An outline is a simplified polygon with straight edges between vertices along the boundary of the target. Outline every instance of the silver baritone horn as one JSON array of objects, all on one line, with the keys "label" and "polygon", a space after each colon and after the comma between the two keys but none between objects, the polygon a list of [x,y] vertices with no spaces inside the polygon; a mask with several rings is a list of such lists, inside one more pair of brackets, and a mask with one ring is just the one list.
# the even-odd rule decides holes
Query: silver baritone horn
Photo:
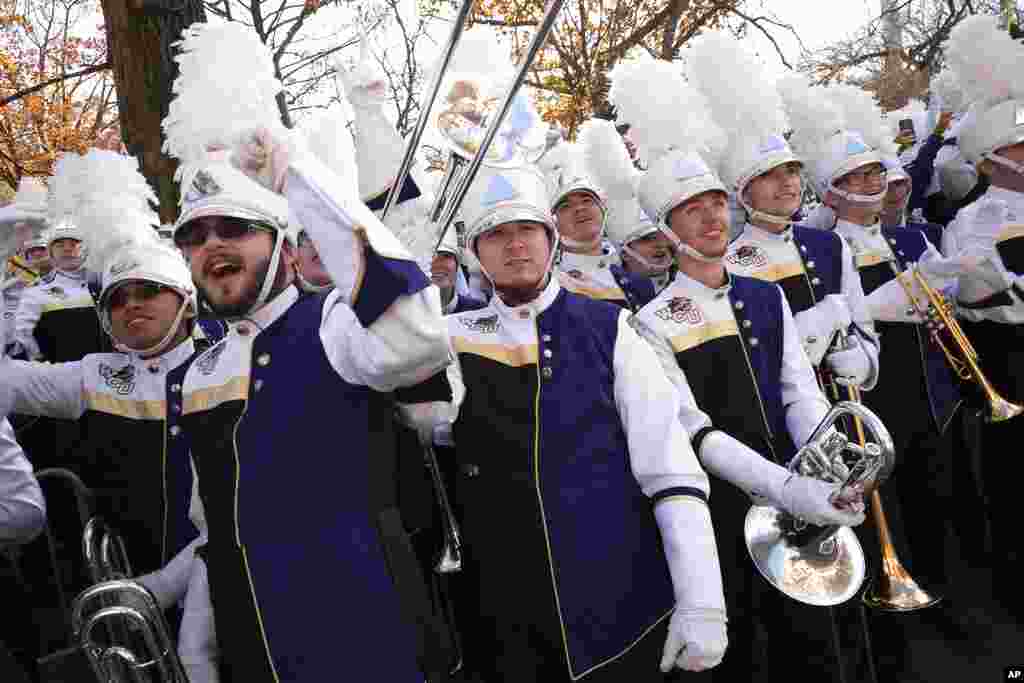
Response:
[{"label": "silver baritone horn", "polygon": [[[789,597],[803,603],[818,606],[838,605],[852,598],[860,588],[866,576],[866,564],[864,552],[853,530],[848,527],[811,525],[779,509],[766,506],[753,506],[748,512],[745,522],[744,534],[748,551],[759,572],[773,585]],[[833,406],[789,465],[792,472],[848,487],[859,486],[868,494],[891,474],[895,461],[895,452],[891,435],[876,415],[859,403],[844,401]],[[853,443],[834,427],[846,416],[860,420],[870,435],[863,446]]]},{"label": "silver baritone horn", "polygon": [[162,611],[153,595],[140,583],[130,580],[131,571],[121,538],[97,516],[89,521],[83,534],[83,552],[95,584],[83,591],[74,601],[71,612],[72,629],[76,640],[82,648],[99,683],[188,683],[188,678],[177,654],[175,643]]}]

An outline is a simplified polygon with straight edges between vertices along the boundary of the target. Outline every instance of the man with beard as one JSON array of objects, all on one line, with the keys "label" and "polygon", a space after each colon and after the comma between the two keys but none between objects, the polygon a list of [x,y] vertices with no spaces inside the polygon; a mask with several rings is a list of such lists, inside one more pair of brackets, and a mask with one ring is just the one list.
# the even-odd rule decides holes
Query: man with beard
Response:
[{"label": "man with beard", "polygon": [[[776,507],[812,524],[854,526],[864,521],[862,492],[793,473],[786,466],[829,410],[805,353],[786,298],[777,285],[729,273],[724,264],[728,241],[729,211],[726,189],[698,155],[674,149],[653,160],[639,186],[640,201],[676,248],[677,273],[671,284],[631,319],[632,324],[654,348],[668,377],[708,416],[700,420],[682,411],[679,417],[689,433],[707,433],[696,452],[704,468],[719,481],[711,508],[727,591],[732,649],[718,672],[726,681],[760,675],[820,674],[830,670],[827,614],[784,597],[753,571],[741,531],[751,502]],[[780,656],[786,640],[774,638],[797,627],[808,639],[800,663]]]},{"label": "man with beard", "polygon": [[716,666],[726,648],[724,600],[708,511],[706,479],[692,452],[704,434],[687,434],[679,424],[680,398],[658,368],[656,357],[627,324],[627,313],[619,307],[565,290],[551,272],[558,241],[539,172],[531,167],[501,170],[482,167],[463,205],[469,247],[496,291],[486,308],[446,318],[466,393],[453,427],[458,475],[452,498],[461,519],[467,576],[475,579],[460,610],[474,639],[467,647],[467,668],[490,681],[663,681],[676,666],[693,672]]},{"label": "man with beard", "polygon": [[[352,678],[421,681],[415,616],[403,599],[410,586],[392,579],[407,543],[389,496],[388,452],[374,442],[391,422],[391,403],[374,395],[426,380],[450,361],[436,291],[394,237],[357,198],[335,190],[345,184],[307,154],[289,160],[289,147],[265,131],[250,131],[231,153],[219,153],[186,168],[182,182],[183,206],[174,234],[206,303],[229,324],[228,337],[198,358],[182,384],[182,423],[189,436],[209,532],[205,554],[222,660],[221,674],[226,680],[251,682],[324,680],[336,676],[340,660]],[[335,286],[328,294],[302,295],[295,285],[295,249],[286,232],[289,209],[312,238]],[[286,453],[301,457],[321,452],[327,433],[336,434],[340,420],[344,425],[344,452],[299,466]],[[311,604],[326,614],[352,615],[326,631],[307,617]],[[266,505],[287,491],[283,505]]]}]

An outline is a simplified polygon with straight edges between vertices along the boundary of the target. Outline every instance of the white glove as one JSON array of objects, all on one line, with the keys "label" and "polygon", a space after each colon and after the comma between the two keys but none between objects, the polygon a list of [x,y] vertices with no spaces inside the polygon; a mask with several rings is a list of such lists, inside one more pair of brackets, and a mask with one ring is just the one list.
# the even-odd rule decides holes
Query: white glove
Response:
[{"label": "white glove", "polygon": [[154,596],[161,609],[165,609],[180,601],[185,594],[193,564],[195,548],[200,544],[206,542],[205,536],[194,539],[163,567],[155,571],[136,578],[135,580],[147,588]]},{"label": "white glove", "polygon": [[360,61],[350,70],[343,69],[340,64],[336,63],[337,72],[342,82],[347,98],[354,109],[380,107],[387,101],[387,85],[385,77],[379,68],[371,60],[364,40],[361,45]]},{"label": "white glove", "polygon": [[724,595],[716,545],[707,505],[695,500],[669,500],[657,503],[654,512],[661,534],[676,600],[676,609],[670,621],[661,663],[661,671],[668,672],[675,666],[692,671],[700,671],[717,665],[723,658],[728,644]]},{"label": "white glove", "polygon": [[856,526],[864,521],[863,509],[856,511],[856,505],[849,502],[849,493],[843,490],[843,498],[836,500],[847,509],[836,508],[829,499],[837,495],[841,486],[793,473],[784,467],[770,461],[724,432],[716,431],[707,435],[702,443],[699,457],[706,470],[746,491],[756,505],[772,505],[810,523],[819,525],[836,524],[843,526]]},{"label": "white glove", "polygon": [[231,145],[231,163],[248,176],[264,187],[278,194],[283,193],[283,188],[288,168],[292,160],[297,157],[302,146],[298,133],[292,133],[283,128],[273,130],[262,127],[243,130],[237,134]]},{"label": "white glove", "polygon": [[814,478],[793,474],[783,486],[781,493],[781,507],[792,515],[809,523],[820,526],[835,525],[852,527],[861,524],[865,519],[862,493],[856,489],[843,490],[840,495],[840,485],[826,482]]},{"label": "white glove", "polygon": [[845,296],[840,294],[829,294],[812,308],[794,314],[794,321],[799,331],[801,342],[813,366],[819,365],[828,349],[836,331],[848,329],[852,322],[851,310]]},{"label": "white glove", "polygon": [[722,661],[728,645],[728,641],[723,611],[715,609],[684,609],[678,606],[672,616],[660,666],[661,671],[667,673],[675,666],[688,671],[701,671],[715,667]]},{"label": "white glove", "polygon": [[847,386],[851,385],[862,386],[868,383],[873,374],[873,366],[871,358],[863,343],[857,334],[852,334],[847,337],[850,348],[843,350],[833,351],[824,357],[823,362],[833,374],[837,383]]},{"label": "white glove", "polygon": [[395,403],[396,418],[399,423],[416,431],[422,439],[427,439],[431,442],[437,443],[432,436],[438,432],[450,434],[450,426],[454,419],[454,408],[452,404],[447,402],[436,401],[417,403]]},{"label": "white glove", "polygon": [[217,666],[218,649],[212,604],[210,598],[206,564],[202,559],[196,558],[192,564],[178,641],[178,653],[190,683],[218,683],[219,677]]}]

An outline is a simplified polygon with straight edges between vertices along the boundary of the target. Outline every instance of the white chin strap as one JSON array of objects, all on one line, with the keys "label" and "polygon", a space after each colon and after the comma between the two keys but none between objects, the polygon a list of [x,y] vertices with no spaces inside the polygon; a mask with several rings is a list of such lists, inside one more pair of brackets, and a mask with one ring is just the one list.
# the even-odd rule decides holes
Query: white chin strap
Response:
[{"label": "white chin strap", "polygon": [[688,244],[683,243],[678,237],[670,228],[659,226],[659,230],[669,238],[677,252],[681,252],[701,262],[711,264],[721,264],[724,258],[724,254],[720,256],[708,256],[700,252]]},{"label": "white chin strap", "polygon": [[[547,285],[551,276],[554,263],[561,241],[559,236],[557,230],[552,230],[553,237],[551,250],[545,267],[544,274],[541,279],[537,291],[542,291]],[[481,272],[491,285],[492,290],[496,296],[499,291],[493,278],[477,256],[476,260]]]},{"label": "white chin strap", "polygon": [[623,251],[629,255],[649,271],[649,275],[655,275],[660,274],[668,270],[671,265],[674,258],[673,254],[669,254],[661,261],[650,260],[644,257],[625,243],[622,247]]},{"label": "white chin strap", "polygon": [[253,305],[246,314],[250,314],[257,310],[265,304],[275,281],[280,262],[285,237],[284,230],[278,228],[275,232],[275,242],[267,273],[262,284],[259,295]]},{"label": "white chin strap", "polygon": [[296,277],[302,290],[309,293],[316,294],[322,293],[331,290],[335,285],[331,283],[324,285],[316,285],[304,278],[297,267],[295,270]]},{"label": "white chin strap", "polygon": [[603,238],[603,229],[594,240],[587,242],[582,242],[559,236],[560,244],[567,248],[569,251],[576,252],[586,252],[600,246]]},{"label": "white chin strap", "polygon": [[793,222],[791,216],[780,216],[761,211],[754,208],[741,201],[741,205],[747,213],[748,217],[748,221],[752,222],[755,220],[763,221],[777,225],[788,225]]},{"label": "white chin strap", "polygon": [[1018,174],[1019,175],[1024,175],[1024,164],[1019,163],[997,154],[994,152],[990,152],[982,155],[982,159],[986,159]]},{"label": "white chin strap", "polygon": [[888,180],[884,181],[880,192],[874,195],[864,195],[848,192],[839,188],[832,182],[829,186],[829,191],[838,196],[854,204],[869,205],[883,202],[888,188]]},{"label": "white chin strap", "polygon": [[104,327],[111,338],[115,349],[124,353],[134,353],[144,357],[150,357],[164,352],[174,336],[184,318],[189,306],[189,300],[185,298],[166,334],[161,340],[149,348],[141,349],[136,349],[128,346],[118,341],[111,332],[108,312],[103,315]]}]

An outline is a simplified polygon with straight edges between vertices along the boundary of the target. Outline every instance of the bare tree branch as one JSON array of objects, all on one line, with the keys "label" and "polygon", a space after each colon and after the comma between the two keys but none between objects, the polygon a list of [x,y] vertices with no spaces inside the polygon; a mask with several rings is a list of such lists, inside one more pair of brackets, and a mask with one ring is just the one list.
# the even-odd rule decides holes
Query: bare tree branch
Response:
[{"label": "bare tree branch", "polygon": [[108,61],[101,64],[92,65],[76,72],[64,74],[60,76],[52,78],[19,91],[0,100],[0,107],[4,106],[10,103],[44,89],[52,85],[112,68],[109,61]]}]

